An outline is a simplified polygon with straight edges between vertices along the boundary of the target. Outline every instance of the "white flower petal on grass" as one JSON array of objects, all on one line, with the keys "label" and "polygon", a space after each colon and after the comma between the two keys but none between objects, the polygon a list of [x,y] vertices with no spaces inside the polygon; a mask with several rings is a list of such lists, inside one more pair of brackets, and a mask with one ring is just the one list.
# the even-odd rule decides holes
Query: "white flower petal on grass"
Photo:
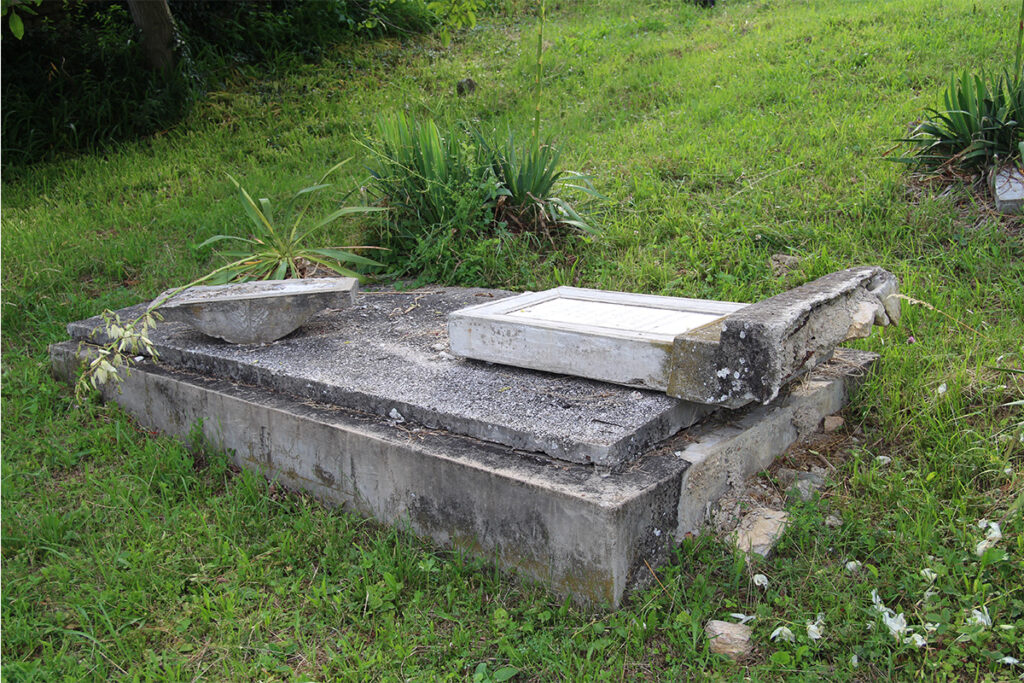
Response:
[{"label": "white flower petal on grass", "polygon": [[990,521],[986,518],[981,518],[977,523],[977,527],[980,529],[985,529]]},{"label": "white flower petal on grass", "polygon": [[850,573],[855,573],[859,571],[862,567],[862,563],[860,561],[852,560],[846,563],[845,566],[846,571]]},{"label": "white flower petal on grass", "polygon": [[911,633],[911,635],[903,640],[903,644],[913,644],[919,649],[927,645],[927,641],[924,637],[919,634],[915,633]]},{"label": "white flower petal on grass", "polygon": [[757,573],[752,578],[754,585],[762,588],[767,589],[769,582],[768,578],[763,574]]},{"label": "white flower petal on grass", "polygon": [[926,622],[924,626],[925,630],[929,633],[933,633],[937,631],[941,624],[936,623]]},{"label": "white flower petal on grass", "polygon": [[920,575],[930,583],[935,581],[937,577],[937,573],[933,570],[929,568],[925,568],[920,571]]},{"label": "white flower petal on grass", "polygon": [[754,615],[746,615],[742,613],[731,613],[729,616],[737,620],[739,624],[743,625],[755,619],[757,617]]},{"label": "white flower petal on grass", "polygon": [[947,384],[944,382],[938,386],[937,390],[936,390],[939,395],[942,395],[946,393],[947,389]]},{"label": "white flower petal on grass", "polygon": [[996,543],[1002,539],[1002,536],[1000,526],[997,522],[990,522],[988,525],[988,531],[986,535],[986,540],[991,542]]},{"label": "white flower petal on grass", "polygon": [[812,622],[808,620],[806,623],[807,637],[813,641],[822,638],[822,630],[824,618],[823,614],[819,613],[816,620]]},{"label": "white flower petal on grass", "polygon": [[987,539],[978,542],[976,546],[975,551],[976,555],[980,557],[986,553],[990,548],[994,547],[995,544]]},{"label": "white flower petal on grass", "polygon": [[789,628],[785,626],[779,626],[774,630],[770,636],[770,640],[774,641],[780,638],[790,643],[795,642],[795,636]]},{"label": "white flower petal on grass", "polygon": [[893,461],[891,457],[882,455],[884,456],[876,456],[875,461],[878,465],[883,466],[887,465]]},{"label": "white flower petal on grass", "polygon": [[851,656],[850,661],[851,666],[855,667],[856,668],[859,664],[859,660],[858,656],[855,654]]},{"label": "white flower petal on grass", "polygon": [[1000,663],[1009,665],[1014,666],[1019,664],[1020,662],[1019,660],[1011,656],[1005,656],[996,661]]},{"label": "white flower petal on grass", "polygon": [[970,624],[979,624],[989,629],[992,625],[992,621],[987,609],[988,608],[983,605],[981,609],[972,609],[971,616],[967,623]]},{"label": "white flower petal on grass", "polygon": [[889,613],[883,613],[882,617],[884,623],[894,637],[900,639],[907,630],[907,625],[905,617],[903,613],[899,613],[898,615],[893,615]]}]

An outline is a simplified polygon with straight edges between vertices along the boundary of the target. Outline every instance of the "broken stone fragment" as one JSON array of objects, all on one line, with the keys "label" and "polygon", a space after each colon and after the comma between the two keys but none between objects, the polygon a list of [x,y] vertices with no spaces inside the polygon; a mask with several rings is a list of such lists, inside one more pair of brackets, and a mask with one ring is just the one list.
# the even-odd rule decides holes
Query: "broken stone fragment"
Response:
[{"label": "broken stone fragment", "polygon": [[314,315],[328,308],[343,308],[353,303],[359,286],[356,278],[314,278],[310,279],[275,280],[259,281],[213,286],[195,286],[168,298],[174,290],[165,292],[152,302],[165,320],[185,323],[207,335],[237,344],[267,343],[278,339],[294,331]]},{"label": "broken stone fragment", "polygon": [[788,513],[782,511],[760,508],[749,512],[741,521],[736,531],[735,544],[738,549],[748,554],[754,554],[764,557],[768,557],[783,533],[788,519]]},{"label": "broken stone fragment", "polygon": [[705,626],[705,633],[709,640],[709,647],[711,652],[727,656],[734,660],[740,659],[752,653],[752,646],[751,641],[752,629],[746,625],[717,620],[710,620]]},{"label": "broken stone fragment", "polygon": [[789,272],[797,268],[800,263],[800,257],[778,253],[771,256],[769,260],[769,264],[772,272],[776,277],[783,277],[789,274]]},{"label": "broken stone fragment", "polygon": [[753,401],[768,403],[777,396],[784,385],[830,358],[836,346],[849,338],[866,336],[872,325],[896,324],[901,316],[896,277],[882,268],[865,266],[839,271],[778,295],[745,307],[722,318],[677,336],[673,345],[671,374],[666,394],[682,399],[735,408]]},{"label": "broken stone fragment", "polygon": [[1009,164],[1000,168],[993,168],[990,177],[990,187],[997,212],[1006,215],[1019,214],[1024,212],[1024,173],[1014,164]]},{"label": "broken stone fragment", "polygon": [[836,415],[825,416],[823,423],[823,431],[827,434],[833,433],[844,427],[845,422],[843,417]]}]

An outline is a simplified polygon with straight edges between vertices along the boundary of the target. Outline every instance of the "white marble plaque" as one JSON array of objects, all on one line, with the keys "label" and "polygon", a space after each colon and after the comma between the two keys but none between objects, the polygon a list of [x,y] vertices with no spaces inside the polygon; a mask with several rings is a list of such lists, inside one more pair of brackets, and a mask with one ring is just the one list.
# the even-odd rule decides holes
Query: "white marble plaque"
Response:
[{"label": "white marble plaque", "polygon": [[677,335],[714,322],[745,306],[737,303],[561,287],[543,292],[523,294],[462,309],[449,315],[450,346],[453,352],[465,357],[539,370],[567,374],[632,386],[664,391],[668,381],[673,340]]}]

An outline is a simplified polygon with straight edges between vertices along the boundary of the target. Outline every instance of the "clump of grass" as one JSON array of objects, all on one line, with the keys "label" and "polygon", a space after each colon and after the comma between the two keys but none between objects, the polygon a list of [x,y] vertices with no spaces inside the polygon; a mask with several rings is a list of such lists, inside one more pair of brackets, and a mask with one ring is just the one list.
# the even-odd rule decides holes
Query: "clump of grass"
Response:
[{"label": "clump of grass", "polygon": [[[392,251],[391,263],[404,272],[417,272],[432,279],[467,282],[466,276],[479,272],[479,257],[514,243],[536,249],[545,243],[557,248],[570,234],[594,232],[569,203],[554,194],[564,179],[575,178],[587,183],[584,176],[559,170],[559,151],[549,143],[521,147],[510,132],[503,146],[492,145],[480,130],[468,125],[454,125],[443,131],[431,120],[420,121],[403,113],[377,119],[376,138],[365,142],[371,156],[371,192],[391,209],[379,235],[382,245]],[[565,185],[595,194],[590,185]],[[487,245],[481,254],[480,245]]]},{"label": "clump of grass", "polygon": [[325,180],[349,160],[346,159],[328,170],[315,185],[301,189],[284,202],[283,211],[275,215],[270,198],[260,198],[258,204],[233,176],[227,176],[238,191],[243,210],[254,225],[254,234],[247,236],[218,234],[199,244],[200,248],[222,241],[239,243],[239,247],[223,254],[234,260],[207,276],[214,285],[234,281],[300,278],[311,276],[319,267],[333,274],[360,277],[353,268],[381,266],[378,262],[357,254],[352,250],[371,248],[359,246],[340,246],[326,247],[309,243],[311,238],[323,228],[344,216],[381,211],[378,207],[356,206],[341,206],[318,220],[307,221],[307,213],[316,194],[332,185]]}]

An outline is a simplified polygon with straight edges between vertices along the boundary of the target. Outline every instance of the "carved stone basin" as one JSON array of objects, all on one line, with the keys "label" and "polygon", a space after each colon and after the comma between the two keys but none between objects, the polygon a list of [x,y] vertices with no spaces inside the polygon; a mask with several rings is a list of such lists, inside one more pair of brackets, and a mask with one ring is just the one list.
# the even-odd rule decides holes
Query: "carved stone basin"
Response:
[{"label": "carved stone basin", "polygon": [[[210,336],[237,344],[265,343],[277,340],[295,330],[313,316],[327,308],[337,309],[346,307],[354,302],[359,280],[352,278],[313,278],[303,279],[260,281],[223,285],[193,287],[167,300],[158,309],[165,320],[183,322]],[[173,290],[168,290],[153,302],[159,302]]]}]

